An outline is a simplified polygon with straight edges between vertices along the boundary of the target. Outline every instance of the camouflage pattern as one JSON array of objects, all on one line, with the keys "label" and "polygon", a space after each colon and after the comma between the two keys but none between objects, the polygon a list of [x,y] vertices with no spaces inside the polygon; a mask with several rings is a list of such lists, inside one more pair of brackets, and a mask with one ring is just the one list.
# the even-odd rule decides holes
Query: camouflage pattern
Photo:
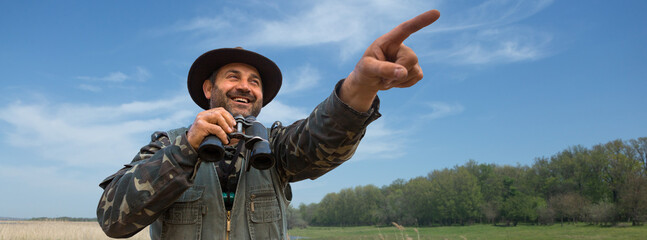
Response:
[{"label": "camouflage pattern", "polygon": [[[129,237],[154,222],[190,188],[201,164],[196,152],[187,141],[185,133],[171,135],[176,138],[171,140],[166,132],[155,132],[151,137],[151,142],[140,150],[131,163],[101,182],[100,186],[104,191],[97,208],[98,221],[104,232],[111,237]],[[351,158],[364,134],[368,124],[380,117],[378,110],[380,100],[376,98],[371,109],[366,113],[357,112],[341,101],[336,94],[342,81],[340,81],[331,95],[314,109],[308,118],[300,120],[286,127],[279,127],[272,129],[269,140],[277,161],[273,170],[277,172],[279,181],[285,184],[306,179],[316,179]],[[281,209],[281,214],[285,216],[285,210]],[[272,239],[282,237],[273,235]]]}]

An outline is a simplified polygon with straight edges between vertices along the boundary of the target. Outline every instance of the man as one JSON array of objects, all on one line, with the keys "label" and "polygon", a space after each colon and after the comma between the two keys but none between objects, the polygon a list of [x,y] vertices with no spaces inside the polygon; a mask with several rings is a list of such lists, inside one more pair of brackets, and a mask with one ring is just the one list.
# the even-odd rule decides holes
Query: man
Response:
[{"label": "man", "polygon": [[[97,208],[98,221],[106,234],[112,237],[130,237],[150,224],[152,239],[287,239],[286,209],[291,198],[289,183],[309,178],[315,179],[336,167],[351,157],[364,134],[367,125],[379,117],[377,92],[395,87],[411,87],[423,77],[415,52],[401,43],[411,34],[434,22],[439,16],[439,11],[431,10],[401,24],[372,43],[354,69],[346,78],[338,83],[330,96],[317,106],[310,116],[285,127],[279,124],[271,128],[269,143],[277,164],[267,170],[252,169],[247,170],[240,164],[249,158],[249,152],[238,139],[229,139],[228,134],[236,132],[234,115],[257,116],[262,108],[275,97],[281,85],[280,69],[270,60],[259,54],[238,48],[212,50],[199,57],[189,70],[188,85],[190,96],[204,111],[198,114],[191,126],[153,134],[151,142],[142,148],[132,162],[99,184],[105,190]],[[214,135],[227,147],[224,159],[216,162],[203,160],[195,151],[208,135]]]}]

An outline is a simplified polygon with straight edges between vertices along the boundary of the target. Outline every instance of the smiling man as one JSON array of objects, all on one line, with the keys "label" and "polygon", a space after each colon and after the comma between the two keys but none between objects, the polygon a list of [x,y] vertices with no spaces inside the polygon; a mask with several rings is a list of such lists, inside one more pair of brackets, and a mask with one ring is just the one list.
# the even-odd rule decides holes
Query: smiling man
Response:
[{"label": "smiling man", "polygon": [[262,106],[262,82],[258,72],[255,67],[242,63],[231,63],[222,67],[210,77],[210,81],[204,81],[203,91],[206,97],[210,99],[210,108],[222,107],[229,111],[232,115],[240,114],[244,116],[250,116],[248,115],[258,116]]},{"label": "smiling man", "polygon": [[[239,48],[226,48],[209,51],[197,58],[188,73],[188,90],[194,102],[205,110],[199,113],[190,127],[154,133],[149,144],[143,147],[130,164],[104,180],[100,185],[104,190],[97,209],[98,220],[105,233],[112,237],[130,237],[150,224],[151,239],[287,239],[286,211],[292,195],[289,183],[307,179],[316,179],[351,158],[369,124],[379,117],[377,92],[395,87],[411,87],[423,77],[415,52],[401,43],[412,34],[434,22],[440,16],[437,10],[431,10],[401,24],[372,43],[349,75],[337,83],[330,96],[317,106],[310,116],[287,126],[276,124],[269,131],[269,145],[276,164],[268,169],[245,169],[242,163],[250,159],[250,150],[237,139],[228,139],[236,124],[235,115],[255,116],[278,94],[282,81],[281,72],[274,62],[257,53]],[[215,136],[225,145],[225,156],[220,161],[208,161],[196,153],[199,146],[207,136]]]}]

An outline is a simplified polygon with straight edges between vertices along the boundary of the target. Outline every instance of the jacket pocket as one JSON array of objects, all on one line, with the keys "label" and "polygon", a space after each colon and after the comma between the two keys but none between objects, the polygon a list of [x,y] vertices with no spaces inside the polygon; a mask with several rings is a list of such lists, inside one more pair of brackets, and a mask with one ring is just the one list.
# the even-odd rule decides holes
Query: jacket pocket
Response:
[{"label": "jacket pocket", "polygon": [[202,221],[203,216],[206,212],[206,207],[201,200],[204,189],[204,186],[193,186],[183,193],[183,195],[173,204],[167,210],[163,215],[163,223],[161,239],[201,239]]},{"label": "jacket pocket", "polygon": [[252,239],[266,239],[270,236],[282,236],[281,229],[281,213],[279,203],[275,192],[271,185],[250,191],[247,208],[249,219],[250,234]]}]

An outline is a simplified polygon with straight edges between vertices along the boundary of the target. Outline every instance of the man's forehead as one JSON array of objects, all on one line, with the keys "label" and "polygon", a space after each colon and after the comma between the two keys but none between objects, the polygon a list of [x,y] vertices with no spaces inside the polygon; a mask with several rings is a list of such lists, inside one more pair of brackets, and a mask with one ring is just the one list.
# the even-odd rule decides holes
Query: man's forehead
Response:
[{"label": "man's forehead", "polygon": [[248,64],[242,63],[231,63],[221,67],[218,71],[221,73],[224,73],[232,71],[245,72],[251,71],[255,75],[260,78],[261,77],[257,69],[254,67]]}]

